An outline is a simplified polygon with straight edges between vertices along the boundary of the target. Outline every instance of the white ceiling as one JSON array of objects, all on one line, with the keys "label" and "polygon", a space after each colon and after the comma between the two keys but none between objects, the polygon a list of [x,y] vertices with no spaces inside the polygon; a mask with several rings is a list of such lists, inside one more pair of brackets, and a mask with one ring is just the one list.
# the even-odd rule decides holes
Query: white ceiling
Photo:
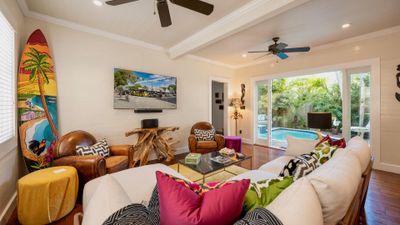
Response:
[{"label": "white ceiling", "polygon": [[[289,44],[289,47],[308,46],[314,47],[376,31],[395,26],[400,25],[400,0],[314,0],[287,11],[261,23],[193,53],[195,55],[228,64],[237,65],[245,64],[256,62],[255,58],[262,56],[262,54],[248,54],[247,59],[241,56],[249,50],[258,50],[267,49],[268,45],[272,44],[272,37],[277,36],[281,37],[281,41]],[[345,23],[351,23],[351,27],[347,29],[342,29],[341,25]],[[267,56],[259,60],[271,58],[275,58],[275,56]]]},{"label": "white ceiling", "polygon": [[215,6],[214,11],[209,17],[189,10],[173,4],[169,4],[173,25],[167,28],[161,28],[158,16],[153,14],[154,10],[154,0],[142,0],[118,6],[112,6],[104,5],[101,7],[96,7],[91,0],[26,0],[29,10],[35,12],[87,26],[121,35],[135,39],[166,48],[173,46],[197,31],[211,24],[231,12],[249,2],[251,0],[229,0],[228,5],[226,0],[205,0]]},{"label": "white ceiling", "polygon": [[[260,55],[249,55],[246,59],[240,56],[249,50],[257,50],[265,48],[271,43],[270,39],[275,36],[280,36],[282,42],[288,43],[289,47],[304,46],[318,46],[395,26],[400,25],[400,0],[287,0],[277,3],[278,0],[205,0],[215,5],[214,13],[210,16],[205,16],[172,4],[170,6],[173,25],[167,28],[161,28],[158,16],[153,15],[154,0],[143,0],[115,7],[105,5],[101,7],[94,6],[91,0],[17,0],[21,2],[25,1],[29,11],[36,14],[48,16],[134,39],[167,49],[189,40],[192,35],[205,30],[223,19],[232,18],[227,15],[237,10],[235,24],[240,24],[242,12],[247,12],[247,19],[256,14],[262,15],[256,7],[249,11],[250,1],[255,6],[260,5],[285,4],[289,5],[296,2],[301,5],[294,8],[288,7],[284,10],[277,8],[267,20],[261,21],[254,19],[256,25],[244,30],[239,27],[236,30],[241,32],[234,33],[227,37],[221,35],[223,39],[211,44],[191,53],[197,56],[218,62],[235,66],[245,65],[259,61],[254,59]],[[345,23],[353,24],[349,29],[343,30],[340,26]],[[275,56],[268,56],[262,59],[271,59]],[[243,28],[248,27],[244,23]]]}]

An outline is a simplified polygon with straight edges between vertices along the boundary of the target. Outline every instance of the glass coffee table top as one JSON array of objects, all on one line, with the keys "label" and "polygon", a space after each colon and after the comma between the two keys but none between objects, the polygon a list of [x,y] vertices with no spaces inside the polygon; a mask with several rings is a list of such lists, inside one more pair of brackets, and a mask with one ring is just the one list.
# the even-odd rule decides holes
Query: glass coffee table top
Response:
[{"label": "glass coffee table top", "polygon": [[200,162],[196,165],[190,164],[186,164],[184,159],[179,160],[178,163],[179,164],[183,165],[195,171],[204,175],[223,169],[232,165],[237,164],[243,161],[251,159],[251,156],[248,156],[244,155],[244,157],[240,159],[236,157],[237,159],[223,164],[221,163],[216,162],[210,159],[221,155],[219,152],[210,152],[212,153],[203,154],[201,157]]}]

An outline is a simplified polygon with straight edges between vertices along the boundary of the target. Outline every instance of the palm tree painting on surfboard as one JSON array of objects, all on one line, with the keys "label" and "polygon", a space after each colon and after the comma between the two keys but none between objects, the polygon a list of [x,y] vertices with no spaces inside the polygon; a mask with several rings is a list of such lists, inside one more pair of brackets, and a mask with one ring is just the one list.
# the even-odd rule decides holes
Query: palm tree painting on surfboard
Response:
[{"label": "palm tree painting on surfboard", "polygon": [[18,103],[20,143],[22,152],[29,171],[34,171],[39,169],[48,167],[53,159],[55,147],[58,135],[57,102],[57,90],[55,77],[53,60],[50,54],[47,42],[43,34],[40,30],[36,30],[30,36],[22,54],[18,76]]}]

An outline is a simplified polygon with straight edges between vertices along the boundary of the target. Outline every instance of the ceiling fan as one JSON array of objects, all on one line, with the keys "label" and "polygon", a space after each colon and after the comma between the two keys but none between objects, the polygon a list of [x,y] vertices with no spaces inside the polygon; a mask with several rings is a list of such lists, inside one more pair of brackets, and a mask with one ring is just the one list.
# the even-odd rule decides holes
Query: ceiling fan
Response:
[{"label": "ceiling fan", "polygon": [[[175,4],[180,6],[205,15],[209,15],[213,12],[214,8],[214,5],[208,3],[200,0],[169,0],[172,4]],[[171,25],[172,23],[169,9],[168,4],[168,0],[159,0],[155,0],[157,7],[158,13],[162,27],[167,27]],[[115,6],[127,3],[138,1],[139,0],[110,0],[105,3],[112,6]]]},{"label": "ceiling fan", "polygon": [[310,51],[310,47],[303,47],[289,48],[285,48],[289,45],[288,44],[281,42],[282,43],[278,43],[279,39],[279,37],[275,37],[272,39],[274,42],[274,44],[270,45],[267,50],[252,51],[248,51],[248,53],[267,53],[259,58],[272,54],[275,55],[281,59],[286,59],[289,57],[286,53],[304,52],[308,52]]}]

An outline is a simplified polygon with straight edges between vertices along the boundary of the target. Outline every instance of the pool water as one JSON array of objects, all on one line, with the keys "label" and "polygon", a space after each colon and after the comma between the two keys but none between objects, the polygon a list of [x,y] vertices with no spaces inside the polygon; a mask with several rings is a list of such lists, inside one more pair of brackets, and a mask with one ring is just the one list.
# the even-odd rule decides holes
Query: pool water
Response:
[{"label": "pool water", "polygon": [[[272,140],[282,141],[286,141],[288,136],[290,136],[303,139],[314,140],[318,139],[318,135],[317,133],[313,131],[284,128],[276,128],[272,129]],[[259,132],[259,137],[262,138],[267,138],[267,133],[266,129],[260,129]]]}]

